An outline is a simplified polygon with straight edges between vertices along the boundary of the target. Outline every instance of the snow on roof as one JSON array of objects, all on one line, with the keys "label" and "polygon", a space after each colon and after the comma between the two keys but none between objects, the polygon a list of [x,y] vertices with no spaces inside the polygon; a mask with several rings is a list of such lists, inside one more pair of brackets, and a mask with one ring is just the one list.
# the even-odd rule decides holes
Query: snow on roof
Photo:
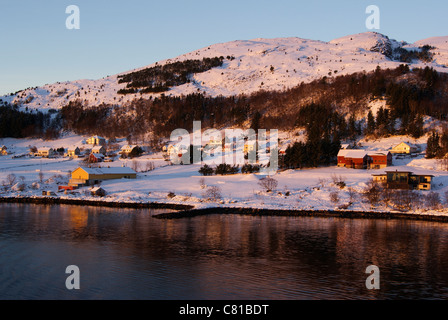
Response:
[{"label": "snow on roof", "polygon": [[136,172],[132,169],[128,167],[103,167],[99,168],[79,167],[89,174],[94,174],[98,175],[105,174],[135,174]]},{"label": "snow on roof", "polygon": [[368,154],[369,156],[382,155],[383,155],[383,156],[388,154],[391,152],[387,151],[369,151]]},{"label": "snow on roof", "polygon": [[363,150],[347,149],[341,149],[338,154],[338,155],[336,156],[341,157],[358,158],[359,157],[363,158],[366,154],[367,156],[367,151]]},{"label": "snow on roof", "polygon": [[120,149],[123,150],[130,149],[131,150],[137,146],[135,145],[125,145]]},{"label": "snow on roof", "polygon": [[91,155],[95,156],[97,158],[104,158],[104,155],[99,153],[91,153]]},{"label": "snow on roof", "polygon": [[47,147],[41,147],[37,149],[39,150],[37,151],[48,151],[53,150],[53,148]]}]

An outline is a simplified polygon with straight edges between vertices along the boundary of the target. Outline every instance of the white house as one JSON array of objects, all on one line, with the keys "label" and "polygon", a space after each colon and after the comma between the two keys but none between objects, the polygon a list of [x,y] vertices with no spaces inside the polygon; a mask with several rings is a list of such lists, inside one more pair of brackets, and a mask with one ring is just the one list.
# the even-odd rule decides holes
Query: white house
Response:
[{"label": "white house", "polygon": [[98,145],[94,147],[93,147],[91,151],[93,153],[101,154],[105,155],[106,154],[106,150],[103,146],[99,145]]},{"label": "white house", "polygon": [[37,153],[36,151],[35,156],[46,157],[50,157],[54,155],[56,153],[53,148],[43,147],[39,148],[38,147]]},{"label": "white house", "polygon": [[72,147],[67,150],[67,155],[68,157],[77,158],[80,154],[81,153],[79,147]]},{"label": "white house", "polygon": [[120,153],[123,154],[129,155],[134,149],[138,147],[137,145],[124,145],[121,149]]}]

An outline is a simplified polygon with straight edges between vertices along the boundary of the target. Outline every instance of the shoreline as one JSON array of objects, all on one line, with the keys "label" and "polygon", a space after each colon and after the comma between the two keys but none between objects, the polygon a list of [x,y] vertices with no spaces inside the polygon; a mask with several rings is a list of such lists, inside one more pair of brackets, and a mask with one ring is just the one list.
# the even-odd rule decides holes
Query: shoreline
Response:
[{"label": "shoreline", "polygon": [[33,204],[56,205],[76,205],[91,206],[114,207],[118,208],[151,209],[162,209],[185,210],[189,210],[194,209],[194,206],[190,205],[172,204],[168,203],[148,202],[111,202],[98,200],[76,199],[68,199],[53,197],[0,197],[0,203],[22,203]]},{"label": "shoreline", "polygon": [[339,218],[350,219],[358,219],[405,220],[411,220],[437,222],[448,222],[448,216],[411,214],[394,212],[357,211],[319,210],[292,210],[270,209],[246,208],[220,207],[213,208],[193,209],[169,213],[164,213],[155,215],[152,217],[159,219],[172,219],[191,218],[196,216],[200,216],[214,214],[235,214],[257,216],[276,216],[305,217]]},{"label": "shoreline", "polygon": [[256,216],[309,217],[337,218],[354,219],[375,219],[390,220],[394,219],[437,222],[448,222],[448,216],[393,212],[332,210],[300,210],[270,209],[231,207],[221,207],[197,208],[192,205],[154,202],[110,202],[98,200],[76,199],[63,199],[55,197],[0,197],[0,203],[19,203],[32,204],[55,205],[71,205],[96,206],[122,208],[146,209],[170,209],[178,211],[168,213],[164,213],[153,215],[154,218],[161,219],[176,219],[189,218],[213,214],[234,214]]}]

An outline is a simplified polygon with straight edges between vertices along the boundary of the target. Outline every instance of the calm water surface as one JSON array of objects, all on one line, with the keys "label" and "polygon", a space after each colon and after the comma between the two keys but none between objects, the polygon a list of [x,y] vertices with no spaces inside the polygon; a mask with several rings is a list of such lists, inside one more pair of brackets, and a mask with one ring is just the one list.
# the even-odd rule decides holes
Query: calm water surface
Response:
[{"label": "calm water surface", "polygon": [[[448,224],[410,221],[353,220],[303,217],[255,217],[235,215],[214,215],[175,220],[158,220],[151,216],[163,211],[70,206],[52,206],[9,204],[0,204],[0,299],[195,299],[284,299],[448,299]],[[65,286],[67,265],[76,265],[80,268],[81,290],[68,290]],[[366,267],[373,264],[380,268],[380,290],[369,290],[365,288]]]}]

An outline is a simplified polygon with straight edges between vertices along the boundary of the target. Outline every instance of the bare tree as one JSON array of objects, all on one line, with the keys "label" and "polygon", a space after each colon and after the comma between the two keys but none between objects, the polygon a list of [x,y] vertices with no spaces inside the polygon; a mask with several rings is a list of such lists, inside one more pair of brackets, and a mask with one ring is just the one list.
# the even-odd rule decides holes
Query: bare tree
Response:
[{"label": "bare tree", "polygon": [[136,172],[138,172],[139,168],[140,168],[140,164],[137,160],[133,160],[131,163],[130,167]]},{"label": "bare tree", "polygon": [[395,190],[385,187],[383,187],[381,193],[381,200],[387,208],[388,207],[391,205],[391,204],[394,198],[394,196]]},{"label": "bare tree", "polygon": [[211,201],[216,201],[222,199],[221,189],[217,186],[211,186],[207,188],[203,195],[204,198]]},{"label": "bare tree", "polygon": [[347,190],[349,197],[349,202],[353,203],[356,199],[357,195],[357,193],[355,189],[351,187],[350,186]]},{"label": "bare tree", "polygon": [[417,193],[411,190],[396,190],[393,194],[393,202],[396,207],[401,210],[408,211],[419,206],[421,201],[420,195]]},{"label": "bare tree", "polygon": [[38,174],[39,180],[41,183],[44,181],[44,173],[41,171],[40,170]]},{"label": "bare tree", "polygon": [[201,188],[201,189],[205,189],[206,187],[207,186],[204,178],[202,178],[199,180],[199,184]]},{"label": "bare tree", "polygon": [[334,191],[330,193],[330,199],[332,203],[336,204],[338,203],[340,199],[339,198],[339,193],[338,191]]},{"label": "bare tree", "polygon": [[432,191],[426,195],[424,200],[426,205],[429,209],[436,210],[440,208],[441,206],[441,201],[439,193]]},{"label": "bare tree", "polygon": [[148,173],[148,171],[153,171],[155,168],[154,162],[150,161],[149,161],[147,162],[146,163],[145,169]]},{"label": "bare tree", "polygon": [[14,185],[15,181],[16,183],[17,178],[15,174],[12,173],[7,175],[6,180],[7,184],[10,186]]},{"label": "bare tree", "polygon": [[372,206],[374,206],[378,204],[380,200],[381,190],[382,189],[380,185],[376,182],[370,179],[365,188],[363,193],[368,203]]},{"label": "bare tree", "polygon": [[278,185],[278,181],[277,180],[273,178],[268,176],[268,177],[263,178],[257,183],[262,187],[268,192],[275,190]]},{"label": "bare tree", "polygon": [[342,189],[346,186],[345,179],[341,176],[337,176],[336,174],[332,174],[331,178],[334,185],[335,185]]}]

